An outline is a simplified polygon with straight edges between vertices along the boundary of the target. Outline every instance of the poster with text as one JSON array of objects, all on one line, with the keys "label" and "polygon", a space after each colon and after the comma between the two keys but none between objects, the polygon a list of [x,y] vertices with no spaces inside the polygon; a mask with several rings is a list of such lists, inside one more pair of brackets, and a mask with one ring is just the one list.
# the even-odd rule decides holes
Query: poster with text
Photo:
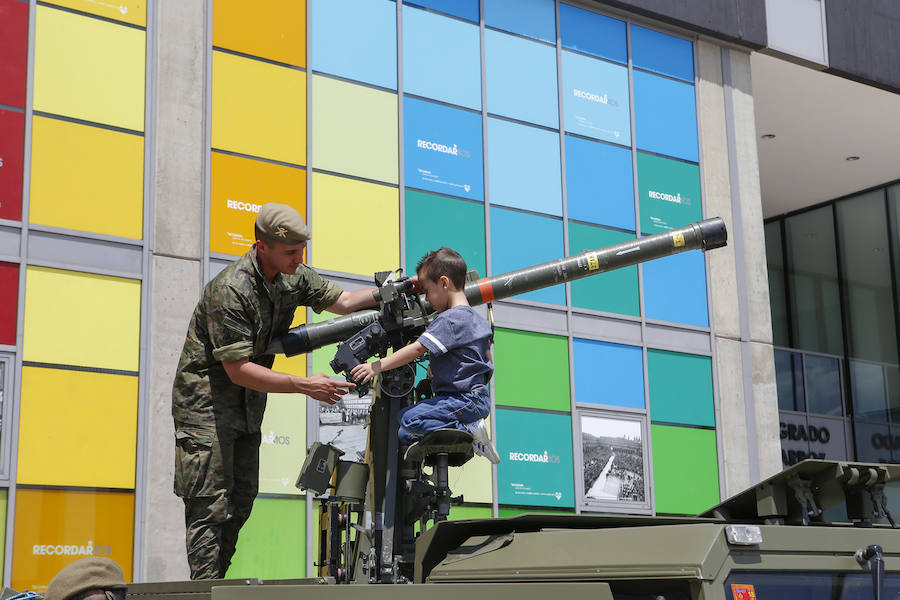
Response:
[{"label": "poster with text", "polygon": [[582,414],[580,420],[583,465],[584,505],[591,507],[603,507],[612,504],[647,505],[646,485],[647,479],[643,440],[643,422],[638,420],[587,414]]},{"label": "poster with text", "polygon": [[563,94],[565,125],[566,131],[627,146],[631,144],[628,87],[628,76],[626,67],[610,63],[567,51],[562,52]]},{"label": "poster with text", "polygon": [[295,484],[306,456],[306,422],[307,400],[305,396],[294,394],[273,394],[268,394],[267,405],[261,429],[259,489],[261,493],[301,495]]},{"label": "poster with text", "polygon": [[637,156],[637,165],[641,230],[643,234],[650,235],[682,227],[702,219],[702,209],[699,167],[693,164],[639,152]]}]

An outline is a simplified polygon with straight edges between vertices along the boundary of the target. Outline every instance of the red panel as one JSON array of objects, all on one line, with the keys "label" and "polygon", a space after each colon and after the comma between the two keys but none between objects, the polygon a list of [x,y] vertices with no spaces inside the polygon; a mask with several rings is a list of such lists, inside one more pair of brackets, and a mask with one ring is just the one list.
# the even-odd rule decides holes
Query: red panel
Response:
[{"label": "red panel", "polygon": [[0,110],[0,219],[21,220],[21,208],[23,173],[24,134],[24,114],[8,110]]},{"label": "red panel", "polygon": [[0,104],[4,104],[24,108],[26,97],[27,57],[28,22],[28,3],[21,0],[0,0]]},{"label": "red panel", "polygon": [[19,276],[18,265],[10,263],[0,263],[0,344],[15,345],[16,341],[16,324],[18,292],[18,282]]}]

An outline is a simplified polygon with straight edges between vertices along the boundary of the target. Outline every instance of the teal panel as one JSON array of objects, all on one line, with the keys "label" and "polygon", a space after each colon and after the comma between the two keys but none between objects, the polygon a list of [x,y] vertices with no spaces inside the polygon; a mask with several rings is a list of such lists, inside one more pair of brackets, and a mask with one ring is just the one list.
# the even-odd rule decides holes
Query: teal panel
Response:
[{"label": "teal panel", "polygon": [[484,204],[413,191],[405,191],[405,218],[406,252],[405,262],[407,274],[413,274],[417,263],[426,253],[444,246],[450,247],[460,253],[466,261],[468,268],[477,270],[480,277],[486,276],[485,241],[485,213]]},{"label": "teal panel", "polygon": [[[640,315],[638,288],[638,274],[636,265],[571,282],[572,304],[577,307],[636,316]],[[569,253],[572,255],[636,239],[634,235],[570,221],[568,230],[569,234]]]},{"label": "teal panel", "polygon": [[680,514],[698,514],[720,503],[716,434],[714,430],[651,425],[652,451],[653,457],[655,509],[657,513]]},{"label": "teal panel", "polygon": [[563,411],[571,411],[569,380],[568,342],[566,337],[533,332],[498,328],[495,333],[494,359],[495,363],[495,404],[500,405]]},{"label": "teal panel", "polygon": [[266,579],[293,578],[301,578],[306,576],[306,501],[301,499],[267,498],[256,498],[250,518],[241,530],[235,554],[227,574],[228,578],[252,577]]},{"label": "teal panel", "polygon": [[702,205],[699,170],[697,165],[639,152],[637,156],[637,165],[641,230],[645,234],[653,234],[685,226],[702,218]]},{"label": "teal panel", "polygon": [[652,349],[648,349],[648,363],[650,414],[652,422],[676,423],[715,427],[715,422],[711,366],[711,361],[709,357]]}]

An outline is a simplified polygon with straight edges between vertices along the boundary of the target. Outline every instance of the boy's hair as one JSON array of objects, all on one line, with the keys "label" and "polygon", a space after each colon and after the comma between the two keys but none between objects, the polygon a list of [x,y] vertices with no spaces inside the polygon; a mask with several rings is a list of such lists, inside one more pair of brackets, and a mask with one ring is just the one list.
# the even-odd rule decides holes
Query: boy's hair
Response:
[{"label": "boy's hair", "polygon": [[419,276],[437,282],[441,276],[447,276],[457,290],[462,290],[465,285],[466,274],[468,269],[465,261],[458,252],[446,247],[441,247],[440,249],[427,253],[417,264],[416,271]]}]

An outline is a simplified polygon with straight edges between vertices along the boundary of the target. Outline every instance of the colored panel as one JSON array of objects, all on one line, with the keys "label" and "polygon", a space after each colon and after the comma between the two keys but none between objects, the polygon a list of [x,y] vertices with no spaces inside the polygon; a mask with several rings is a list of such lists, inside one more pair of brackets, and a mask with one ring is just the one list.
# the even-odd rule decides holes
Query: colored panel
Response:
[{"label": "colored panel", "polygon": [[0,344],[16,345],[18,289],[19,268],[18,264],[0,262]]},{"label": "colored panel", "polygon": [[480,276],[486,275],[485,247],[484,208],[483,204],[406,190],[405,195],[405,208],[406,254],[405,267],[408,274],[414,273],[418,261],[428,252],[444,246],[452,248],[461,254],[466,261],[468,268],[477,270]]},{"label": "colored panel", "polygon": [[263,4],[248,2],[244,0],[213,0],[213,45],[280,62],[305,68],[306,62],[305,52],[306,44],[306,2],[302,0],[269,0]]},{"label": "colored panel", "polygon": [[518,37],[487,29],[485,33],[485,45],[487,104],[488,112],[538,124],[558,129],[558,111],[556,53],[554,48]]},{"label": "colored panel", "polygon": [[313,167],[319,169],[397,184],[398,180],[398,132],[397,95],[320,76],[314,76],[312,85],[313,123]]},{"label": "colored panel", "polygon": [[565,140],[566,166],[566,186],[568,219],[590,222],[635,231],[634,195],[632,158],[630,150],[566,135]]},{"label": "colored panel", "polygon": [[16,494],[11,584],[15,590],[45,593],[49,582],[63,566],[87,556],[102,556],[112,559],[122,568],[125,581],[132,582],[134,511],[134,497],[133,493],[27,489],[19,488]]},{"label": "colored panel", "polygon": [[262,435],[260,450],[260,468],[259,489],[260,493],[302,495],[294,485],[306,456],[306,419],[307,401],[305,396],[297,394],[268,394],[266,409],[261,429]]},{"label": "colored panel", "polygon": [[301,71],[220,52],[213,52],[212,101],[212,147],[295,164],[306,164],[306,74]]},{"label": "colored panel", "polygon": [[561,43],[563,47],[572,49],[622,63],[627,63],[626,35],[624,22],[579,8],[562,3],[559,6],[560,31]]},{"label": "colored panel", "polygon": [[24,138],[24,113],[0,109],[0,219],[21,220],[21,209],[22,195]]},{"label": "colored panel", "polygon": [[501,461],[497,468],[498,476],[498,503],[517,505],[557,507],[572,507],[574,503],[572,439],[571,420],[570,415],[563,415],[499,409],[497,413],[497,445]]},{"label": "colored panel", "polygon": [[235,554],[226,576],[228,578],[257,577],[263,579],[305,578],[306,570],[306,500],[287,498],[257,498],[249,519],[241,530]]},{"label": "colored panel", "polygon": [[[492,274],[496,275],[558,259],[563,257],[563,228],[560,220],[494,207],[490,207],[490,214],[492,269]],[[520,299],[557,304],[566,304],[564,285],[549,287],[514,296]]]},{"label": "colored panel", "polygon": [[[292,357],[288,357],[282,354],[277,354],[272,369],[279,372],[286,373],[303,377],[307,377],[307,355],[303,354]],[[294,312],[294,317],[290,326],[292,328],[305,323],[307,310],[306,307],[300,307]]]},{"label": "colored panel", "polygon": [[492,510],[490,507],[468,506],[455,506],[450,509],[452,510],[447,520],[460,520],[479,519],[492,518]]},{"label": "colored panel", "polygon": [[553,44],[557,43],[555,25],[556,17],[554,0],[484,0],[484,7],[485,25],[534,38]]},{"label": "colored panel", "polygon": [[136,239],[143,237],[143,201],[144,137],[45,117],[35,116],[33,120],[32,157],[29,219],[31,223]]},{"label": "colored panel", "polygon": [[[23,357],[24,361],[135,371],[139,369],[140,304],[141,281],[33,266],[27,268]],[[61,315],[77,315],[77,318],[61,318]]]},{"label": "colored panel", "polygon": [[[640,312],[638,289],[638,273],[637,266],[631,266],[577,280],[571,283],[571,301],[573,306],[588,309],[639,316]],[[635,239],[634,235],[578,223],[569,222],[569,254],[573,255],[586,251],[600,248]]]},{"label": "colored panel", "polygon": [[631,142],[627,68],[571,52],[563,52],[561,57],[563,85],[564,119],[566,131],[628,146]]},{"label": "colored panel", "polygon": [[5,565],[6,530],[6,525],[8,505],[8,489],[0,489],[0,540],[2,540],[2,544],[0,544],[0,577],[2,577],[4,573],[4,569],[2,565]]},{"label": "colored panel", "polygon": [[480,32],[478,26],[422,10],[405,6],[403,10],[403,84],[405,92],[475,109],[481,110]]},{"label": "colored panel", "polygon": [[701,251],[696,250],[651,261],[643,264],[644,304],[647,318],[682,323],[704,327],[709,326],[709,315],[707,305],[705,257]]},{"label": "colored panel", "polygon": [[640,149],[675,157],[695,162],[699,161],[695,92],[692,85],[645,73],[634,71],[635,136],[636,146]]},{"label": "colored panel", "polygon": [[[491,464],[487,459],[477,456],[461,467],[449,469],[449,486],[454,496],[462,495],[466,502],[484,503],[489,504],[493,502],[492,472]],[[473,516],[466,517],[455,513],[460,507],[452,507],[451,512],[454,521],[465,518],[481,518]],[[486,422],[489,432],[491,427],[489,418]]]},{"label": "colored panel", "polygon": [[[494,357],[495,361],[495,401],[497,405],[565,411],[571,410],[569,389],[568,356],[568,345],[566,337],[526,331],[498,328],[495,333]],[[498,426],[498,439],[502,435]]]},{"label": "colored panel", "polygon": [[311,66],[313,70],[396,90],[397,76],[396,3],[383,0],[311,0],[312,9],[311,18]]},{"label": "colored panel", "polygon": [[[400,265],[399,238],[399,200],[398,189],[394,188],[316,173],[313,177],[312,229],[313,237],[311,242],[313,267],[348,273],[357,273],[371,276],[374,272],[395,269]],[[377,236],[379,243],[373,243],[373,236]]]},{"label": "colored panel", "polygon": [[276,202],[291,205],[306,219],[306,170],[213,152],[212,156],[210,232],[210,251],[234,255],[243,255],[255,243],[254,226],[257,214],[262,204]]},{"label": "colored panel", "polygon": [[476,23],[480,20],[479,13],[479,0],[408,0],[405,4],[421,7],[459,17]]},{"label": "colored panel", "polygon": [[616,406],[639,409],[645,409],[642,348],[638,347],[584,339],[575,338],[573,342],[574,362],[574,382],[576,402]]},{"label": "colored panel", "polygon": [[560,216],[562,212],[561,177],[559,146],[559,137],[556,133],[492,118],[488,118],[488,131],[489,190],[491,203]]},{"label": "colored panel", "polygon": [[651,436],[653,448],[654,491],[656,513],[696,514],[718,504],[720,500],[716,440],[716,432],[711,430],[651,425]]},{"label": "colored panel", "polygon": [[97,19],[39,5],[36,10],[36,28],[34,90],[34,109],[139,131],[144,130],[145,31],[114,24]]},{"label": "colored panel", "polygon": [[690,82],[694,82],[693,55],[693,46],[691,41],[666,34],[635,25],[631,25],[631,45],[633,66]]},{"label": "colored panel", "polygon": [[[0,67],[0,104],[24,108],[26,99],[27,64],[28,26],[28,4],[17,0],[0,0]],[[4,136],[0,135],[0,141]]]},{"label": "colored panel", "polygon": [[[138,381],[137,376],[31,367],[23,367],[17,481],[22,484],[122,488],[133,488],[135,480],[135,456],[137,421]],[[85,437],[84,432],[103,430],[102,436]]]},{"label": "colored panel", "polygon": [[404,153],[405,185],[409,188],[417,188],[475,200],[483,201],[483,163],[481,115],[411,98],[404,98]]},{"label": "colored panel", "polygon": [[685,226],[702,218],[702,203],[699,170],[698,166],[638,152],[637,163],[641,226],[642,233],[649,235]]},{"label": "colored panel", "polygon": [[106,18],[140,26],[146,28],[146,0],[118,0],[114,3],[95,0],[47,0],[47,3],[61,6],[84,12],[98,15]]},{"label": "colored panel", "polygon": [[714,427],[715,423],[711,366],[711,361],[709,357],[651,349],[648,349],[648,367],[650,410],[652,422],[678,423]]}]

